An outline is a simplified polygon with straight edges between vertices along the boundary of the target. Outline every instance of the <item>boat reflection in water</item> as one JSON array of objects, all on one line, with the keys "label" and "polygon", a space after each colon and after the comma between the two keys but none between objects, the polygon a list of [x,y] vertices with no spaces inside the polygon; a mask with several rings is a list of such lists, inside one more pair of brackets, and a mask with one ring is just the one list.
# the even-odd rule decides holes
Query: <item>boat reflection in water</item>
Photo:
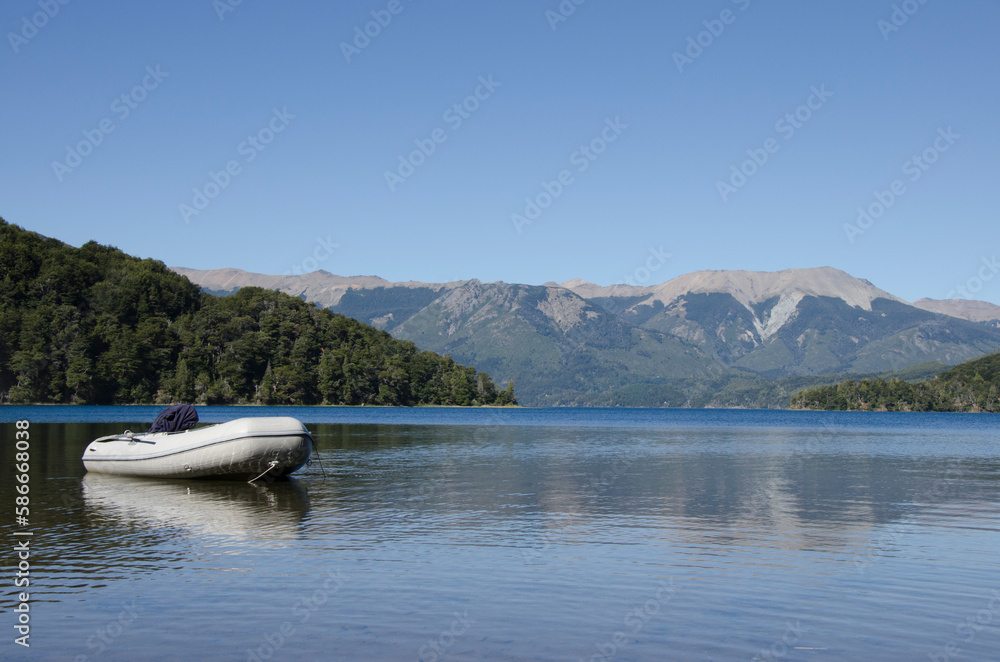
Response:
[{"label": "boat reflection in water", "polygon": [[283,540],[290,541],[300,537],[303,525],[309,514],[310,502],[307,490],[293,479],[268,483],[252,484],[228,481],[185,481],[149,479],[89,473],[82,478],[83,499],[87,510],[109,519],[114,528],[143,529],[150,533],[214,539],[222,545],[228,541],[242,543],[260,540],[272,545]]}]

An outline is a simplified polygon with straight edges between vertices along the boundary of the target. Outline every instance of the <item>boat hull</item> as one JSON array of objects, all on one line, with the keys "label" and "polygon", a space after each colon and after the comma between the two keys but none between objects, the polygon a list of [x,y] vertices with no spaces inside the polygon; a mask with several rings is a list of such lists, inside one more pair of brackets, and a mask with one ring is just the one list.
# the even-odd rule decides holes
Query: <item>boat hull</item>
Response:
[{"label": "boat hull", "polygon": [[84,452],[83,461],[88,472],[119,475],[170,478],[227,478],[249,480],[259,477],[269,480],[284,477],[298,469],[309,459],[312,445],[311,435],[299,420],[288,417],[242,418],[213,426],[171,433],[121,435],[94,440]]}]

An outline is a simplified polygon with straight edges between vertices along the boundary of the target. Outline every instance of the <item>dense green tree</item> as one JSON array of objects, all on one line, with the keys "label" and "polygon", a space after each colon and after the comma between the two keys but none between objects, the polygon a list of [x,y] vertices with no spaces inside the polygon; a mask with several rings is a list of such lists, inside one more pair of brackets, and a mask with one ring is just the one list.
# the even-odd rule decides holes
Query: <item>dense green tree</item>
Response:
[{"label": "dense green tree", "polygon": [[500,392],[489,376],[433,353],[419,351],[413,343],[396,340],[387,333],[284,294],[259,288],[244,288],[231,297],[212,297],[156,260],[141,260],[92,241],[77,249],[0,221],[0,403],[164,403],[178,401],[218,404],[371,404],[394,405],[443,404],[516,404],[512,383]]},{"label": "dense green tree", "polygon": [[1000,354],[992,354],[954,367],[927,381],[910,383],[897,379],[876,379],[848,380],[839,384],[803,390],[792,398],[791,406],[798,409],[891,411],[1000,412],[1000,403],[997,396],[1000,379]]}]

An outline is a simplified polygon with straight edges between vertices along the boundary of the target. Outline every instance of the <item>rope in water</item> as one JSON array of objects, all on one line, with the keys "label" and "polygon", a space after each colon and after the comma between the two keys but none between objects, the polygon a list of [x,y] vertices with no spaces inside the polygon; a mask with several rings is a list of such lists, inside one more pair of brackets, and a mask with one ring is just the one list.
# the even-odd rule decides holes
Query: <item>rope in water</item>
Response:
[{"label": "rope in water", "polygon": [[[321,469],[323,480],[327,480],[327,474],[326,474],[324,465],[322,464],[320,455],[317,449],[313,459],[308,460],[310,465],[314,459],[319,465]],[[315,442],[314,445],[315,448]]]}]

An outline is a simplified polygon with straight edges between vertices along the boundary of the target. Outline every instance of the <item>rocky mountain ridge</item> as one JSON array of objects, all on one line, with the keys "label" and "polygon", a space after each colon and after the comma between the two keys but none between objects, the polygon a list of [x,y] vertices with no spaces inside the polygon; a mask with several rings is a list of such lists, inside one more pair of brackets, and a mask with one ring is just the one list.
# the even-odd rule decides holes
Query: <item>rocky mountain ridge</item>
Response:
[{"label": "rocky mountain ridge", "polygon": [[[987,322],[991,305],[980,302],[911,304],[866,281],[830,267],[772,272],[703,271],[686,274],[659,285],[640,287],[625,285],[601,286],[578,279],[558,284],[532,285],[462,281],[450,283],[394,283],[375,277],[342,277],[320,271],[300,276],[269,276],[232,270],[198,271],[175,269],[204,287],[221,294],[248,285],[273,287],[386,330],[396,336],[490,372],[499,380],[515,379],[524,404],[754,405],[753,393],[783,379],[817,379],[826,374],[865,374],[899,370],[929,362],[950,366],[1000,348],[1000,328]],[[746,402],[716,401],[714,395],[736,383],[745,385]]]},{"label": "rocky mountain ridge", "polygon": [[995,326],[1000,325],[1000,306],[988,302],[962,299],[952,299],[942,300],[927,298],[922,298],[912,303],[916,307],[926,310],[976,322],[984,322],[991,323]]}]

